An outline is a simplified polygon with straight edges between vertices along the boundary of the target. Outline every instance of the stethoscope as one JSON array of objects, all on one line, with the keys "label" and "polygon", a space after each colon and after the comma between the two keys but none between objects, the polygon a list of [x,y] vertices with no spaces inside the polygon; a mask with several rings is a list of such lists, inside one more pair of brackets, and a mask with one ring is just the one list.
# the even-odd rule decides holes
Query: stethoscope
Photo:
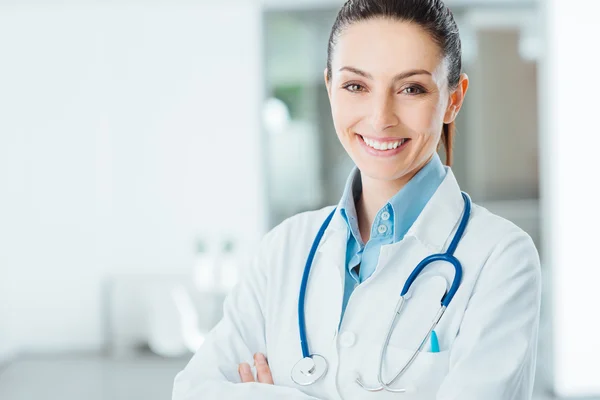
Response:
[{"label": "stethoscope", "polygon": [[[429,337],[438,324],[461,284],[462,276],[462,267],[460,261],[453,255],[465,231],[471,212],[471,202],[470,197],[462,191],[462,195],[465,204],[463,214],[458,228],[446,252],[432,255],[425,258],[417,265],[408,278],[404,285],[385,339],[380,352],[378,373],[377,377],[380,387],[367,387],[359,377],[355,380],[363,389],[373,392],[384,390],[392,392],[406,392],[408,389],[395,389],[390,387],[408,370],[422,350]],[[406,297],[412,284],[426,267],[437,261],[442,261],[450,263],[454,266],[455,272],[453,281],[449,290],[441,299],[441,307],[434,319],[429,330],[421,342],[419,346],[398,373],[390,380],[386,382],[382,376],[383,362],[394,327],[408,297]],[[303,386],[312,385],[324,376],[328,369],[328,364],[323,356],[316,354],[311,354],[309,350],[306,333],[304,304],[308,280],[314,257],[319,244],[336,210],[335,208],[328,216],[320,228],[313,242],[305,267],[300,288],[298,307],[298,321],[301,347],[303,358],[294,365],[291,372],[291,378],[297,384]]]}]

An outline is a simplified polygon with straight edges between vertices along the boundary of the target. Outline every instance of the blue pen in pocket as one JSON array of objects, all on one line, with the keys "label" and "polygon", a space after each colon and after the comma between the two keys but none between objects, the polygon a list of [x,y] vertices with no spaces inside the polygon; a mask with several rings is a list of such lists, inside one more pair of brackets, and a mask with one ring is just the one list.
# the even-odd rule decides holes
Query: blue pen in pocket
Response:
[{"label": "blue pen in pocket", "polygon": [[431,342],[431,352],[433,353],[437,353],[440,351],[439,347],[439,343],[437,335],[435,331],[432,331],[431,334],[430,338]]}]

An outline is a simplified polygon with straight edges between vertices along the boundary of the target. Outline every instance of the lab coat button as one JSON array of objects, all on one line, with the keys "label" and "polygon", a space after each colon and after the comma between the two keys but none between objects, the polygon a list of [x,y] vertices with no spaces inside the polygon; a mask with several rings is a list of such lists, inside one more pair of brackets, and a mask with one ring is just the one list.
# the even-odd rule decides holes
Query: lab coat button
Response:
[{"label": "lab coat button", "polygon": [[352,347],[355,343],[356,339],[356,335],[352,332],[346,331],[340,336],[340,345],[343,347],[347,348]]}]

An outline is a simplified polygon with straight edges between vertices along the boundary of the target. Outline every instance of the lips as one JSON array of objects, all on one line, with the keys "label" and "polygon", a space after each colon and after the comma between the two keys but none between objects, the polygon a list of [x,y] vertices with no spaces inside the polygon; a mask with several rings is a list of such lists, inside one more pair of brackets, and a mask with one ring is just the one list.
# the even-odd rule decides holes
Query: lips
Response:
[{"label": "lips", "polygon": [[391,137],[389,138],[380,138],[376,139],[367,137],[357,134],[360,138],[361,143],[370,150],[374,151],[378,153],[398,153],[395,150],[403,148],[412,139],[408,138]]},{"label": "lips", "polygon": [[370,138],[362,137],[363,141],[369,146],[377,150],[381,150],[383,151],[395,149],[405,143],[409,138],[396,139],[383,141],[371,139]]}]

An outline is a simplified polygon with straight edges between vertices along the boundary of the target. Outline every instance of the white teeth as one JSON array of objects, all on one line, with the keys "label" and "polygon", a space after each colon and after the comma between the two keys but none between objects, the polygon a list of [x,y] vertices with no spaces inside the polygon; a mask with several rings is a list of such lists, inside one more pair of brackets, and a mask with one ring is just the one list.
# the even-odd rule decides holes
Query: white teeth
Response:
[{"label": "white teeth", "polygon": [[364,142],[369,146],[378,150],[386,150],[395,149],[403,144],[407,139],[402,139],[398,141],[394,142],[380,142],[364,137],[363,138]]}]

